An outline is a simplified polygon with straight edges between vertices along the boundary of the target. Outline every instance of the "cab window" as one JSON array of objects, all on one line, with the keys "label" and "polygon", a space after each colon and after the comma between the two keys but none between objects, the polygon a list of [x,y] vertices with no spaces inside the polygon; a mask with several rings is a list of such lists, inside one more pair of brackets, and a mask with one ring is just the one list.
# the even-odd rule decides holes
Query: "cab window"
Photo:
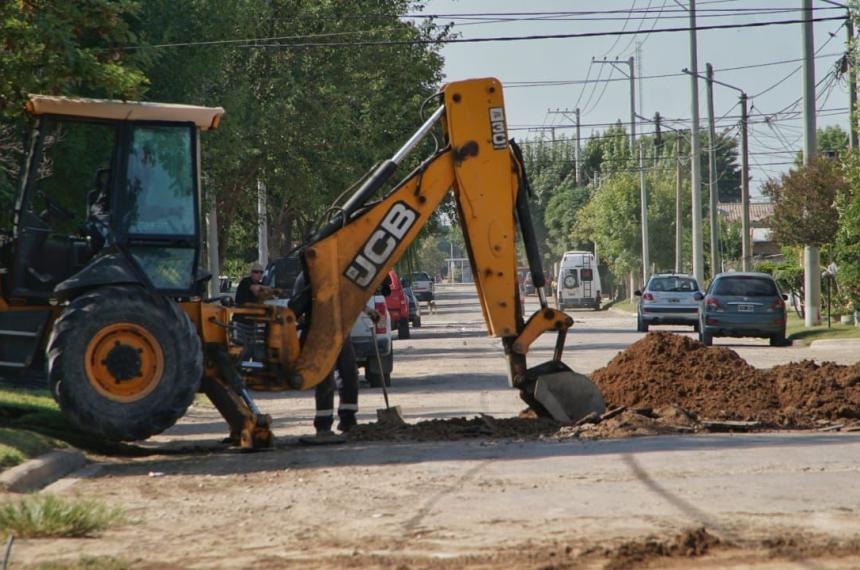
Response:
[{"label": "cab window", "polygon": [[134,235],[181,235],[190,236],[196,233],[194,200],[195,196],[193,165],[195,161],[191,127],[159,126],[136,126],[133,130],[130,143],[125,187],[127,208],[124,214],[128,233]]},{"label": "cab window", "polygon": [[45,126],[42,157],[32,188],[30,207],[53,232],[66,235],[78,234],[87,218],[89,205],[99,191],[108,192],[108,187],[97,188],[100,183],[105,185],[110,172],[117,135],[117,126],[107,123],[69,121],[57,122],[47,118]]}]

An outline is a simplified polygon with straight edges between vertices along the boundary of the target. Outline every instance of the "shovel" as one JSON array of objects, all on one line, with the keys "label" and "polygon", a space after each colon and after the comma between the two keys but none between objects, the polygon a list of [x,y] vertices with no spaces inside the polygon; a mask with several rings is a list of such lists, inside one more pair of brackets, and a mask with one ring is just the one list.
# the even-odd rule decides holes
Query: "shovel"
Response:
[{"label": "shovel", "polygon": [[[399,406],[390,407],[385,378],[383,373],[382,386],[385,404],[385,409],[377,409],[377,420],[380,425],[384,426],[393,427],[405,425],[406,423],[402,416],[401,411]],[[380,372],[384,371],[376,335],[376,324],[381,316],[377,313],[371,316],[373,323],[371,330],[372,340],[377,361]]]}]

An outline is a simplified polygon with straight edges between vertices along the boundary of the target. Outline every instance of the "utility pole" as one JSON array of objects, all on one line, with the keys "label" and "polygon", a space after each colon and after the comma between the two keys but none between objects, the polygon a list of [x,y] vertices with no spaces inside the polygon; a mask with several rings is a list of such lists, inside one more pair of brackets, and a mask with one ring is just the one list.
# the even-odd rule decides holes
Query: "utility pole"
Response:
[{"label": "utility pole", "polygon": [[675,214],[675,272],[680,273],[682,265],[682,239],[681,216],[682,209],[681,205],[682,189],[682,176],[680,147],[681,137],[677,135],[675,147],[676,179]]},{"label": "utility pole", "polygon": [[661,116],[659,112],[655,112],[655,116],[653,121],[655,125],[655,140],[654,144],[655,150],[654,163],[655,167],[658,165],[661,153],[662,145],[661,120]]},{"label": "utility pole", "polygon": [[854,35],[854,26],[850,9],[847,14],[846,27],[848,40],[847,47],[848,47],[847,56],[849,91],[849,134],[850,148],[855,151],[858,147],[857,117],[857,88],[856,59]]},{"label": "utility pole", "polygon": [[208,270],[212,276],[209,281],[208,286],[208,293],[210,298],[218,297],[220,290],[220,277],[219,254],[218,231],[217,210],[214,198],[209,211],[205,214],[206,230],[207,240],[206,238]]},{"label": "utility pole", "polygon": [[751,233],[749,207],[749,156],[748,133],[748,98],[746,92],[741,92],[740,100],[741,102],[741,133],[742,155],[742,185],[741,183],[742,194],[742,271],[752,271]]},{"label": "utility pole", "polygon": [[625,62],[618,59],[612,60],[593,60],[593,63],[610,64],[623,73],[625,73],[616,64],[626,63],[628,67],[628,75],[630,86],[630,147],[631,153],[633,153],[636,139],[636,96],[634,64],[634,57],[632,56]]},{"label": "utility pole", "polygon": [[707,98],[709,125],[709,212],[710,238],[711,277],[720,272],[721,263],[718,246],[719,226],[717,207],[718,197],[718,188],[716,158],[716,139],[713,88],[713,66],[708,62],[706,66],[707,84]]},{"label": "utility pole", "polygon": [[[812,0],[802,0],[803,34],[802,38],[803,56],[803,80],[804,154],[804,165],[808,165],[815,156],[817,149],[816,131],[815,84],[813,18]],[[812,327],[820,324],[820,253],[817,245],[805,245],[804,250],[805,327]]]},{"label": "utility pole", "polygon": [[576,186],[578,187],[582,186],[582,175],[581,152],[581,119],[580,110],[577,106],[575,110],[576,124],[576,133],[575,156],[575,174]]},{"label": "utility pole", "polygon": [[265,267],[268,263],[269,254],[268,249],[267,209],[267,189],[265,183],[258,179],[257,184],[257,205],[258,227],[258,262]]},{"label": "utility pole", "polygon": [[692,205],[692,242],[693,272],[696,279],[700,284],[704,282],[701,188],[701,176],[699,126],[698,75],[697,52],[696,15],[695,0],[690,0],[689,5],[690,39],[691,100],[691,183]]},{"label": "utility pole", "polygon": [[642,266],[643,284],[647,283],[650,267],[649,244],[647,197],[645,178],[644,161],[644,152],[641,144],[639,150],[640,191],[641,216],[642,258]]}]

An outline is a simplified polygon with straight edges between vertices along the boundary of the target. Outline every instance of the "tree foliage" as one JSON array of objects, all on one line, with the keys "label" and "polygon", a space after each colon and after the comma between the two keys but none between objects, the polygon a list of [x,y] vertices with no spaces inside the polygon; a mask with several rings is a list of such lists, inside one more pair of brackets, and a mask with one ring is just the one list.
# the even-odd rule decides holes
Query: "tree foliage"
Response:
[{"label": "tree foliage", "polygon": [[794,169],[779,179],[771,179],[762,187],[762,193],[771,198],[774,204],[774,213],[770,221],[774,238],[777,242],[787,245],[813,245],[820,246],[833,242],[837,231],[838,213],[836,206],[836,199],[838,195],[847,191],[847,186],[837,162],[823,158],[815,158],[807,164]]}]

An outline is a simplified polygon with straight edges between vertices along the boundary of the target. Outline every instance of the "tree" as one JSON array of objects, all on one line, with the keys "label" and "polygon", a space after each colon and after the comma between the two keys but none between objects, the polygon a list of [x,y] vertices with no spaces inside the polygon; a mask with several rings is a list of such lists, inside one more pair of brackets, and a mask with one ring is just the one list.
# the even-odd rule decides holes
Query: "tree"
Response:
[{"label": "tree", "polygon": [[[138,32],[149,45],[160,45],[210,39],[265,38],[314,38],[315,43],[331,42],[333,46],[294,47],[289,40],[230,43],[158,49],[147,54],[153,63],[146,71],[151,80],[150,98],[224,106],[227,112],[220,130],[207,134],[203,157],[208,199],[219,211],[222,257],[252,259],[256,237],[256,191],[258,180],[268,188],[269,248],[273,255],[283,254],[309,234],[323,217],[333,200],[379,160],[393,153],[421,122],[419,112],[424,101],[434,93],[442,77],[442,59],[436,44],[336,47],[346,39],[432,40],[448,33],[429,19],[418,25],[400,17],[409,10],[422,8],[407,0],[374,0],[363,4],[359,15],[351,4],[333,0],[275,0],[249,3],[243,0],[198,0],[192,3],[178,3],[171,0],[149,0],[143,4]],[[404,172],[414,164],[404,164]]]},{"label": "tree", "polygon": [[837,199],[837,208],[839,212],[839,226],[836,239],[835,258],[838,268],[836,280],[840,291],[848,297],[855,311],[860,310],[860,155],[854,152],[847,156],[844,167],[845,176],[848,183],[846,190]]},{"label": "tree", "polygon": [[106,97],[137,97],[145,90],[146,80],[141,68],[146,59],[121,47],[137,42],[129,23],[137,12],[137,3],[131,0],[91,0],[72,2],[61,0],[0,1],[0,44],[3,50],[0,59],[0,227],[6,227],[23,155],[26,126],[23,109],[28,93]]},{"label": "tree", "polygon": [[787,245],[811,245],[820,246],[833,242],[836,235],[839,213],[836,207],[836,199],[838,195],[846,193],[848,189],[837,162],[816,156],[807,164],[794,169],[779,179],[769,179],[762,188],[762,193],[771,198],[774,204],[774,212],[771,219],[771,227],[775,241]]}]

